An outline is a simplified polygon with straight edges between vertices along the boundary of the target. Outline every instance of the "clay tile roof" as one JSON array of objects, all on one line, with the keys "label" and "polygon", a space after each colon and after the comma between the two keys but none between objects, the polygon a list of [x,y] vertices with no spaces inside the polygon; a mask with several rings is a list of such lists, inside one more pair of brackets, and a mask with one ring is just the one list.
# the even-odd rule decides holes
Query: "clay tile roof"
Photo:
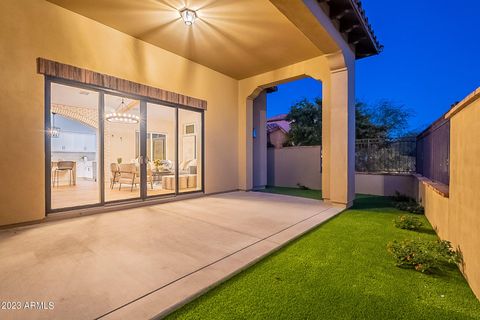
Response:
[{"label": "clay tile roof", "polygon": [[317,0],[325,13],[329,15],[335,26],[345,39],[354,49],[357,58],[362,58],[378,54],[382,51],[383,47],[380,43],[375,35],[372,27],[369,22],[360,0]]},{"label": "clay tile roof", "polygon": [[267,119],[267,122],[279,121],[280,120],[285,120],[287,116],[287,114],[278,114],[280,115],[276,115],[271,117]]},{"label": "clay tile roof", "polygon": [[267,121],[267,132],[269,133],[273,132],[277,130],[281,130],[287,134],[290,130],[290,122],[286,120],[285,121],[286,115],[287,114],[282,114],[269,118]]}]

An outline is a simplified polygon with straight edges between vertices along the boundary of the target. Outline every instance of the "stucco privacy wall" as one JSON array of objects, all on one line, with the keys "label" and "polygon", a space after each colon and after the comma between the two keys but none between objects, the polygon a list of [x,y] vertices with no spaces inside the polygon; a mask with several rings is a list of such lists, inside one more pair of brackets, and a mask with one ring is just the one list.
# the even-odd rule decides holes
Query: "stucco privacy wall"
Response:
[{"label": "stucco privacy wall", "polygon": [[[300,147],[288,147],[279,149],[269,148],[267,154],[268,166],[267,164],[268,178],[268,185],[272,186],[291,187],[305,186],[312,189],[322,189],[321,156],[321,146],[302,146]],[[412,175],[361,173],[357,172],[355,175],[355,193],[385,196],[392,196],[397,191],[403,194],[413,197],[415,196],[414,187],[415,179]]]},{"label": "stucco privacy wall", "polygon": [[[238,100],[238,81],[164,50],[136,39],[120,32],[43,0],[1,0],[0,5],[0,62],[3,81],[0,90],[2,101],[0,112],[3,123],[0,129],[0,144],[2,148],[2,160],[0,166],[2,177],[0,197],[0,225],[43,219],[45,212],[44,135],[44,77],[36,73],[36,58],[41,57],[194,97],[208,101],[208,110],[205,114],[205,173],[206,193],[238,189],[238,136],[237,104]],[[234,174],[218,174],[219,167],[225,173]],[[220,152],[214,150],[229,150]]]},{"label": "stucco privacy wall", "polygon": [[426,183],[418,182],[418,197],[425,207],[425,214],[441,238],[451,241],[454,246],[460,248],[464,259],[463,273],[475,294],[480,300],[480,204],[479,195],[480,167],[480,132],[479,128],[480,118],[480,89],[477,89],[474,93],[461,102],[445,116],[450,118],[451,129],[450,134],[450,176],[449,197],[443,197],[434,189]]},{"label": "stucco privacy wall", "polygon": [[274,148],[268,148],[267,155],[267,184],[271,186],[292,187],[305,186],[312,189],[320,190],[322,181],[321,170],[321,146],[303,146],[301,147],[290,147],[278,149]]},{"label": "stucco privacy wall", "polygon": [[388,196],[394,196],[396,192],[411,197],[415,197],[414,187],[415,179],[413,175],[403,174],[362,173],[357,172],[355,175],[355,187],[356,193],[373,195]]}]

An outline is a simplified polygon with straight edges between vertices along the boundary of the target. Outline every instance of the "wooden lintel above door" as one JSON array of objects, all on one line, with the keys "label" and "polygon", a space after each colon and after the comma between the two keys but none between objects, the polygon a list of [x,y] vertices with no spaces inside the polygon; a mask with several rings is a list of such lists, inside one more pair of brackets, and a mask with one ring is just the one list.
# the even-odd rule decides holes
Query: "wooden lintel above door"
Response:
[{"label": "wooden lintel above door", "polygon": [[163,101],[197,109],[207,110],[207,101],[200,99],[176,93],[153,87],[93,71],[70,65],[42,58],[37,58],[37,72],[44,75],[64,79],[101,87],[108,89],[136,95]]}]

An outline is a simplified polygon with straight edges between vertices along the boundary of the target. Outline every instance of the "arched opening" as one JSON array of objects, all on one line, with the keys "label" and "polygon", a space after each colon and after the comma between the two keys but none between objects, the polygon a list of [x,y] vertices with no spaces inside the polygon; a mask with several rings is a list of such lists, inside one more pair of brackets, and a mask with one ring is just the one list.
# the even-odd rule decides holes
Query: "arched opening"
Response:
[{"label": "arched opening", "polygon": [[[273,86],[262,86],[261,90],[253,100],[252,109],[252,189],[263,189],[267,187],[302,188],[321,190],[321,141],[322,137],[321,116],[322,82],[307,76],[286,79],[278,82]],[[309,128],[304,128],[292,123],[296,117],[302,124],[308,124]],[[292,113],[291,108],[295,109]]]}]

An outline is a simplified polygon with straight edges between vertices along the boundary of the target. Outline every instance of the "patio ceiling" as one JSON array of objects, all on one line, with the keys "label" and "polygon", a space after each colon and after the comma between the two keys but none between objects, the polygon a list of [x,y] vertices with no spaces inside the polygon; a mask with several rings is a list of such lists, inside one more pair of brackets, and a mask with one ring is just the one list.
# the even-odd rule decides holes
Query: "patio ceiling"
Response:
[{"label": "patio ceiling", "polygon": [[[332,39],[324,39],[325,49],[319,46],[320,41],[315,45],[288,19],[268,0],[245,0],[239,1],[223,0],[48,0],[51,2],[142,40],[167,50],[237,79],[241,79],[321,55],[332,46]],[[197,11],[198,19],[192,27],[186,26],[180,18],[179,10],[187,7]]]}]

